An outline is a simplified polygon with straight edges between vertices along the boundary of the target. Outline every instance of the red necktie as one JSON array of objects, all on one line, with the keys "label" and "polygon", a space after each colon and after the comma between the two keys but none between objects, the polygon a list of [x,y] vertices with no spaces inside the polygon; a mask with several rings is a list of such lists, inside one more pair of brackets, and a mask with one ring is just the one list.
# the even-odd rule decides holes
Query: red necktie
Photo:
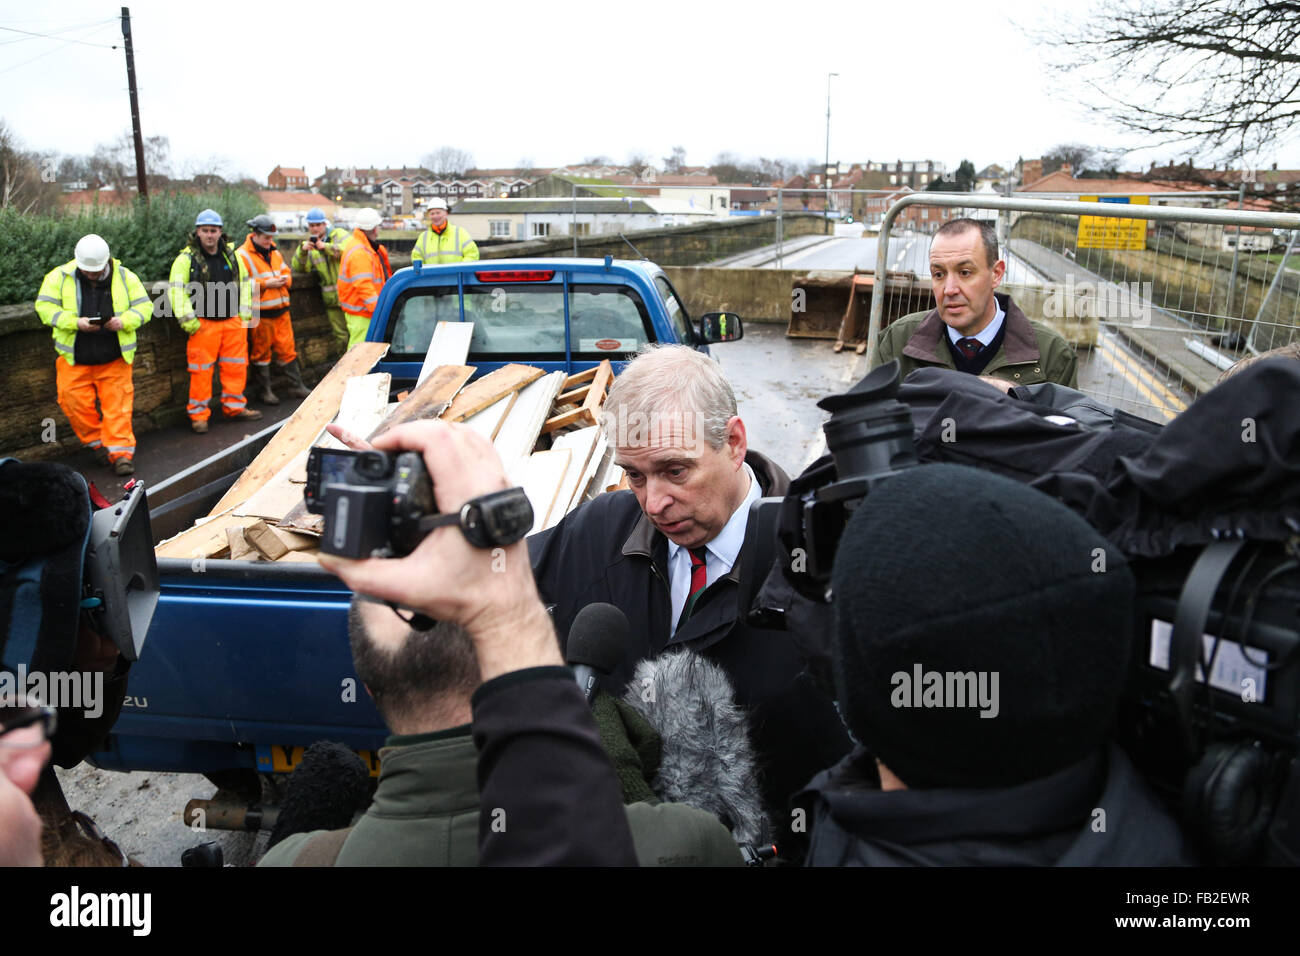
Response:
[{"label": "red necktie", "polygon": [[691,574],[690,591],[685,602],[681,616],[678,623],[678,628],[689,618],[698,595],[704,590],[707,584],[707,567],[706,563],[707,549],[703,547],[688,549],[691,562]]},{"label": "red necktie", "polygon": [[980,343],[978,339],[971,337],[963,337],[957,341],[956,345],[963,354],[967,360],[973,359],[983,350],[984,346]]}]

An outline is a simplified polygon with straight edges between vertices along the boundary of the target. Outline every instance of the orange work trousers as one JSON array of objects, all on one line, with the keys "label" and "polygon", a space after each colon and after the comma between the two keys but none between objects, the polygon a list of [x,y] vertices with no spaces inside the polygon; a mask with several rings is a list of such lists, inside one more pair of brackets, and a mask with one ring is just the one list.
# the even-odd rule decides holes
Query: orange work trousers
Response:
[{"label": "orange work trousers", "polygon": [[224,415],[234,416],[246,408],[245,388],[247,373],[247,344],[245,330],[241,320],[236,317],[223,320],[200,319],[200,329],[190,336],[187,345],[187,356],[190,384],[188,414],[193,421],[206,421],[210,416],[209,402],[212,396],[212,370],[215,363],[218,367],[222,393],[221,402]]},{"label": "orange work trousers", "polygon": [[[111,462],[133,459],[136,443],[132,422],[134,390],[131,365],[121,357],[102,365],[70,365],[62,358],[56,359],[56,384],[59,404],[82,443],[93,448],[106,447]],[[102,414],[96,407],[97,397]]]},{"label": "orange work trousers", "polygon": [[297,358],[290,316],[287,314],[275,319],[260,319],[252,329],[251,361],[255,365],[270,365],[273,353],[277,364],[282,365],[288,364]]}]

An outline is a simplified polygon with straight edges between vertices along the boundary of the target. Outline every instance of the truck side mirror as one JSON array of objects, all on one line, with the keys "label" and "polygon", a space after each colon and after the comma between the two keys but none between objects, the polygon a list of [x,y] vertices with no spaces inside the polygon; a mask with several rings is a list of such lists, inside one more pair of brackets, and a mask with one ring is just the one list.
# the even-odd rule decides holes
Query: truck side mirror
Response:
[{"label": "truck side mirror", "polygon": [[705,344],[709,344],[734,341],[743,338],[743,327],[741,318],[738,314],[729,312],[711,312],[701,316],[698,321],[698,331],[700,340]]}]

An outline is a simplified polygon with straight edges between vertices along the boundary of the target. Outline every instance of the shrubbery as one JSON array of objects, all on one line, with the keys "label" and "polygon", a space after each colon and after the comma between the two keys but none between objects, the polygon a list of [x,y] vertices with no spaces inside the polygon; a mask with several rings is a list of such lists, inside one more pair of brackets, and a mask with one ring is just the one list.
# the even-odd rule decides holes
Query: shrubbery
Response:
[{"label": "shrubbery", "polygon": [[138,200],[128,209],[105,206],[66,215],[22,215],[9,208],[0,209],[0,304],[33,303],[45,275],[52,269],[72,259],[76,242],[87,233],[97,233],[107,241],[112,255],[146,282],[167,278],[173,260],[191,231],[198,212],[209,207],[219,212],[225,221],[227,233],[233,243],[242,242],[248,232],[245,222],[266,209],[257,194],[236,188],[200,194],[172,193],[153,196],[148,202]]}]

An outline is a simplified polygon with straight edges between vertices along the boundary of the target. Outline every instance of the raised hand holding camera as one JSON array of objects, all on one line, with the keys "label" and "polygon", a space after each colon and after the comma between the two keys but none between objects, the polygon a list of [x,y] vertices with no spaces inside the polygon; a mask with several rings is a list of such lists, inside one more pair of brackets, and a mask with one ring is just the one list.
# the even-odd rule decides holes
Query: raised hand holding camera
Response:
[{"label": "raised hand holding camera", "polygon": [[[373,449],[401,458],[401,452],[416,452],[423,460],[439,514],[422,516],[436,518],[437,527],[422,536],[406,556],[353,561],[322,552],[320,564],[340,577],[352,590],[408,608],[435,620],[453,621],[464,626],[474,639],[483,679],[525,667],[563,664],[554,631],[537,594],[527,550],[517,529],[525,517],[492,444],[468,427],[438,421],[423,421],[397,426],[374,440]],[[500,544],[477,545],[471,542],[478,535],[499,535]]]}]

